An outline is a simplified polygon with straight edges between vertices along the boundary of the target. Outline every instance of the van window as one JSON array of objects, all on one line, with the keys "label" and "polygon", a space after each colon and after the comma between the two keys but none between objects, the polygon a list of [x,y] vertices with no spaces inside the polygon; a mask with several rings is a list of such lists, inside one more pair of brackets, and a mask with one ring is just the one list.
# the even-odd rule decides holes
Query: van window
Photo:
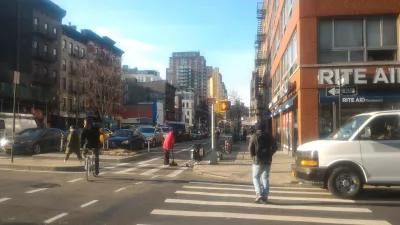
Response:
[{"label": "van window", "polygon": [[381,115],[383,116],[378,116],[371,121],[365,128],[361,133],[360,139],[363,140],[400,140],[400,117],[397,115]]},{"label": "van window", "polygon": [[345,123],[339,131],[332,135],[328,137],[328,139],[339,140],[347,140],[352,136],[353,136],[356,131],[372,116],[369,115],[359,115],[361,116],[356,116],[351,118],[348,122]]},{"label": "van window", "polygon": [[4,120],[0,120],[0,130],[5,130],[5,121]]}]

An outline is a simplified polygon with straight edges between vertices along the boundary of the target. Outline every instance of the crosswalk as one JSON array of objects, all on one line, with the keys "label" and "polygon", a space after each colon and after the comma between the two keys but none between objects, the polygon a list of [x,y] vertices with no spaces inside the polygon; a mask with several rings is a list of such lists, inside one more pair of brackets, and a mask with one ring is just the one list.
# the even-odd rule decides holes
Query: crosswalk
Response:
[{"label": "crosswalk", "polygon": [[248,223],[255,224],[272,224],[276,225],[293,224],[335,224],[358,225],[388,225],[392,224],[384,220],[377,219],[370,209],[357,205],[357,201],[333,198],[327,191],[319,188],[295,187],[284,186],[286,187],[271,187],[269,196],[270,204],[258,204],[254,203],[255,196],[253,187],[249,185],[228,184],[201,182],[190,182],[185,184],[179,189],[174,192],[172,196],[166,199],[163,204],[151,211],[149,217],[143,219],[139,224],[156,225],[172,225],[187,224],[189,221],[191,225],[204,224],[244,224]]}]

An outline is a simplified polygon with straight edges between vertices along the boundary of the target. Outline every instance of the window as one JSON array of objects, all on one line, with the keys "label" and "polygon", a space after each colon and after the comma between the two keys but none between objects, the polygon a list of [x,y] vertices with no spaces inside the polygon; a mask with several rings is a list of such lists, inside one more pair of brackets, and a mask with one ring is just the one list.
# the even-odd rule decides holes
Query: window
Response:
[{"label": "window", "polygon": [[62,49],[64,51],[66,51],[66,47],[67,41],[64,39],[63,38]]},{"label": "window", "polygon": [[85,108],[85,103],[86,102],[82,101],[80,103],[80,109],[84,110]]},{"label": "window", "polygon": [[52,74],[53,79],[56,79],[57,77],[57,71],[54,70]]},{"label": "window", "polygon": [[289,78],[294,72],[298,65],[297,62],[297,31],[295,31],[290,40],[288,44],[284,54],[282,58],[283,58],[282,62],[283,66],[282,70],[283,74],[282,80],[285,80]]},{"label": "window", "polygon": [[280,84],[280,70],[279,66],[278,66],[274,74],[273,78],[273,82],[274,86],[273,85],[274,91],[274,95],[278,92]]},{"label": "window", "polygon": [[73,52],[73,44],[71,41],[69,44],[69,53],[72,54]]},{"label": "window", "polygon": [[57,35],[57,28],[53,28],[54,37],[55,36]]},{"label": "window", "polygon": [[285,30],[288,23],[289,23],[292,13],[292,11],[296,3],[296,0],[285,0],[284,7],[282,11],[283,20],[282,27],[282,32],[283,34]]},{"label": "window", "polygon": [[48,47],[45,43],[44,48],[44,52],[47,53],[48,51]]},{"label": "window", "polygon": [[278,26],[275,33],[274,39],[273,52],[273,56],[275,57],[279,48],[280,42],[280,37],[279,28],[279,24]]},{"label": "window", "polygon": [[189,103],[187,101],[186,106],[188,109],[189,107]]},{"label": "window", "polygon": [[66,109],[66,98],[63,98],[62,101],[62,110],[65,111]]},{"label": "window", "polygon": [[38,55],[39,51],[39,42],[37,41],[33,41],[33,43],[34,55]]},{"label": "window", "polygon": [[319,20],[318,34],[319,63],[352,62],[363,61],[395,61],[397,53],[397,16],[379,16],[377,17],[361,17],[351,18],[329,19]]},{"label": "window", "polygon": [[73,71],[73,62],[71,61],[69,62],[70,70],[71,71]]},{"label": "window", "polygon": [[44,23],[44,27],[46,34],[48,31],[48,23]]},{"label": "window", "polygon": [[46,76],[48,72],[48,68],[46,67],[44,67],[44,73]]},{"label": "window", "polygon": [[185,103],[182,103],[182,108],[185,108]]},{"label": "window", "polygon": [[125,91],[128,91],[129,86],[127,84],[123,87],[125,87]]},{"label": "window", "polygon": [[190,116],[190,111],[187,111],[187,116]]},{"label": "window", "polygon": [[83,47],[81,50],[81,57],[84,57],[85,55],[85,49]]},{"label": "window", "polygon": [[96,55],[98,55],[99,51],[99,49],[97,47],[95,50]]},{"label": "window", "polygon": [[63,59],[63,64],[62,67],[63,65],[63,70],[66,71],[66,59]]},{"label": "window", "polygon": [[365,127],[364,132],[361,132],[360,139],[363,140],[377,140],[375,141],[384,140],[400,140],[400,136],[399,117],[398,115],[382,115],[384,116],[379,116],[375,118]]},{"label": "window", "polygon": [[56,56],[57,55],[57,51],[54,47],[53,51],[53,55]]},{"label": "window", "polygon": [[37,26],[38,26],[38,18],[34,17],[34,25]]},{"label": "window", "polygon": [[75,46],[75,51],[74,53],[77,57],[79,53],[79,48],[80,50],[79,46]]}]

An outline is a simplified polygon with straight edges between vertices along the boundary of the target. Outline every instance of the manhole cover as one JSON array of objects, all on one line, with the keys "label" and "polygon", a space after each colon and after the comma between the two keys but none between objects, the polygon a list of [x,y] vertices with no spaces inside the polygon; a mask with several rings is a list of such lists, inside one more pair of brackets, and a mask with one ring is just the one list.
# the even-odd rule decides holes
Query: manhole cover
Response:
[{"label": "manhole cover", "polygon": [[53,188],[61,186],[60,184],[50,183],[39,183],[41,184],[36,184],[31,186],[31,187],[36,188]]}]

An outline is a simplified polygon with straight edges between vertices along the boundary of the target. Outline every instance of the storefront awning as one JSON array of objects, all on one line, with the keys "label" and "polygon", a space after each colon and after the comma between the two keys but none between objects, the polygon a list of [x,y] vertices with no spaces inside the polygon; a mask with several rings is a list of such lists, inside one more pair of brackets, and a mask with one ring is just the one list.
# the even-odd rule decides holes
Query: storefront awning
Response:
[{"label": "storefront awning", "polygon": [[297,96],[297,94],[291,97],[280,105],[278,108],[273,111],[271,117],[278,115],[279,113],[288,109],[293,106],[295,100]]}]

